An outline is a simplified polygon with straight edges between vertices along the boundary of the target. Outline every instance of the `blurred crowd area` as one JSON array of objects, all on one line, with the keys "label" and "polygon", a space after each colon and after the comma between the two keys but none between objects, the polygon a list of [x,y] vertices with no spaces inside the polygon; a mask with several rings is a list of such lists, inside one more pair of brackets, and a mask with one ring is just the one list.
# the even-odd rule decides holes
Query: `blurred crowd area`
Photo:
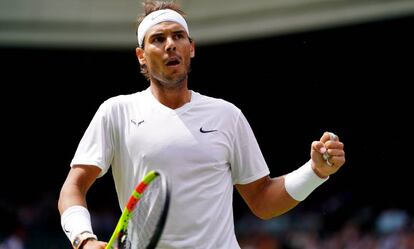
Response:
[{"label": "blurred crowd area", "polygon": [[246,214],[238,223],[237,232],[240,245],[242,249],[414,249],[414,222],[406,210],[400,209],[387,209],[383,210],[376,216],[372,216],[370,208],[366,207],[361,209],[361,213],[344,221],[340,226],[334,229],[324,225],[327,222],[324,217],[324,214],[317,211],[300,213],[302,212],[298,212],[294,215],[286,214],[268,221],[260,221],[250,215]]},{"label": "blurred crowd area", "polygon": [[[325,200],[323,204],[315,205],[306,201],[284,215],[265,221],[258,219],[247,210],[235,210],[235,227],[238,240],[242,249],[414,249],[414,222],[412,210],[394,207],[381,208],[374,206],[360,206],[353,204],[349,204],[350,199],[342,198],[338,195]],[[55,194],[47,194],[33,203],[18,207],[12,207],[3,199],[0,204],[1,214],[0,249],[56,249],[71,248],[68,240],[61,229],[59,214],[57,210],[57,199]],[[109,238],[120,214],[102,206],[90,208],[94,231],[103,241]]]}]

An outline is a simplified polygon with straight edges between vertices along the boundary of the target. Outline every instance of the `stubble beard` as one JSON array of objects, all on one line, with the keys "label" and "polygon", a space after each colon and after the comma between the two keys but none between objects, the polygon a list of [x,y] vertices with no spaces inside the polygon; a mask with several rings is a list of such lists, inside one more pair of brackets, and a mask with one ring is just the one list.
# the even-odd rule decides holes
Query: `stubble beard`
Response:
[{"label": "stubble beard", "polygon": [[155,83],[164,88],[171,89],[180,88],[184,86],[184,84],[188,78],[188,74],[190,71],[190,63],[188,63],[187,68],[187,70],[181,74],[177,75],[166,75],[162,74],[158,75],[150,74],[151,76],[151,80]]}]

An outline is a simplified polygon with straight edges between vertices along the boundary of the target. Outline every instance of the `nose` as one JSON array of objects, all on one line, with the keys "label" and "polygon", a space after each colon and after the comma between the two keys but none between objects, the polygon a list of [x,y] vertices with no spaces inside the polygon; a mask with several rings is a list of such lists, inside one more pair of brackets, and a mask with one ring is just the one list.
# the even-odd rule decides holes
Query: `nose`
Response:
[{"label": "nose", "polygon": [[176,49],[176,45],[174,39],[171,37],[167,37],[166,42],[166,51],[175,51]]}]

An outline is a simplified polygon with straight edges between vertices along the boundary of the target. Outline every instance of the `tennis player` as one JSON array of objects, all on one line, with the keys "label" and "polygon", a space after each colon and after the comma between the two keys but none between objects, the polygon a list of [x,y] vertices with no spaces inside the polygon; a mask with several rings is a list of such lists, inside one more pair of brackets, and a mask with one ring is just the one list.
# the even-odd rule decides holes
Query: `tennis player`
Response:
[{"label": "tennis player", "polygon": [[344,145],[335,134],[326,132],[310,145],[310,159],[297,169],[283,176],[271,178],[269,170],[250,126],[241,110],[227,101],[207,96],[189,89],[188,82],[191,60],[195,55],[195,46],[183,13],[177,4],[170,2],[145,2],[145,14],[138,20],[136,55],[140,63],[141,71],[149,81],[149,88],[129,95],[115,96],[102,103],[84,134],[73,158],[68,176],[62,187],[58,205],[61,216],[62,228],[75,248],[104,248],[106,243],[99,240],[93,233],[90,216],[87,208],[86,197],[88,190],[97,178],[103,176],[111,167],[120,207],[123,208],[134,186],[151,169],[161,169],[171,181],[172,192],[168,219],[157,248],[172,248],[233,249],[240,248],[234,230],[232,200],[234,185],[253,213],[262,219],[268,219],[281,215],[294,207],[325,181],[345,163]]}]

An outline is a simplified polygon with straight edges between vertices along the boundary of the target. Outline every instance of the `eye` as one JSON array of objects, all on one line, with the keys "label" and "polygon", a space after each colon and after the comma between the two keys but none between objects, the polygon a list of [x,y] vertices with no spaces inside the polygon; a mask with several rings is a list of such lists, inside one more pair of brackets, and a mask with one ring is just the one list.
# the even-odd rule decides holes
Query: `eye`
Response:
[{"label": "eye", "polygon": [[162,43],[165,39],[163,38],[165,37],[157,36],[159,37],[155,37],[153,41],[156,42]]},{"label": "eye", "polygon": [[176,39],[176,40],[184,38],[184,35],[181,33],[177,33],[174,35],[174,39]]}]

